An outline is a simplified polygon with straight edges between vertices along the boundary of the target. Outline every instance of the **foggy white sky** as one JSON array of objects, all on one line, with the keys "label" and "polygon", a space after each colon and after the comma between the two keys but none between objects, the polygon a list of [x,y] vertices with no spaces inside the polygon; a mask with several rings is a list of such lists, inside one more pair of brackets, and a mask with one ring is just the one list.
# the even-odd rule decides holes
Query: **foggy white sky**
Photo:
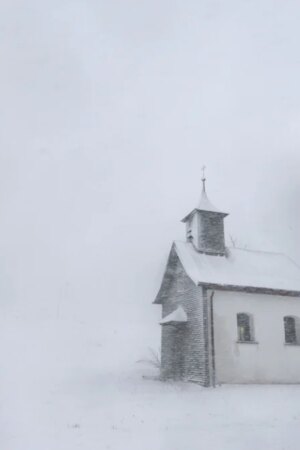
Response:
[{"label": "foggy white sky", "polygon": [[42,311],[50,315],[70,313],[84,317],[87,312],[122,319],[125,310],[141,318],[159,313],[152,304],[172,240],[184,238],[184,227],[179,221],[197,203],[201,189],[201,165],[207,165],[207,191],[211,200],[217,207],[231,213],[226,220],[226,233],[234,236],[241,246],[285,252],[300,262],[299,250],[300,76],[300,5],[298,1],[222,1],[62,0],[3,0],[0,5],[1,111],[0,144],[1,167],[0,182],[1,302],[7,309],[17,304],[30,314]]}]

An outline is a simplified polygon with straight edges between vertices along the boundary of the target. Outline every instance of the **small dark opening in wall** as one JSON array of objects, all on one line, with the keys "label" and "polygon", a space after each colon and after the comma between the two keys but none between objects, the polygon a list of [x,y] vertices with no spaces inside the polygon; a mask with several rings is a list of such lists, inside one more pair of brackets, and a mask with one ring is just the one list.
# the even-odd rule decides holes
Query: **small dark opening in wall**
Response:
[{"label": "small dark opening in wall", "polygon": [[238,336],[238,340],[242,342],[248,342],[253,340],[252,332],[251,327],[251,318],[249,314],[243,313],[238,313],[237,316]]},{"label": "small dark opening in wall", "polygon": [[297,342],[296,323],[296,319],[293,317],[284,317],[285,340],[285,343],[290,344],[296,344]]}]

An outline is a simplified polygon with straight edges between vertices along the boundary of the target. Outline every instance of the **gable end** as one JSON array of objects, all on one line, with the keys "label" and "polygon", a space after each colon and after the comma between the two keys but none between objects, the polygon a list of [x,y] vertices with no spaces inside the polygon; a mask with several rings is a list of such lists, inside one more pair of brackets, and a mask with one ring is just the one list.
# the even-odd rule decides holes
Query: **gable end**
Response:
[{"label": "gable end", "polygon": [[[174,283],[178,283],[178,279],[177,275],[179,270],[181,271],[183,270],[186,276],[190,279],[183,266],[178,256],[176,251],[175,244],[173,244],[171,249],[165,271],[163,277],[160,289],[153,303],[154,304],[162,304],[165,298],[167,298],[170,290]],[[192,281],[195,286],[197,285]],[[180,286],[177,287],[180,289]]]}]

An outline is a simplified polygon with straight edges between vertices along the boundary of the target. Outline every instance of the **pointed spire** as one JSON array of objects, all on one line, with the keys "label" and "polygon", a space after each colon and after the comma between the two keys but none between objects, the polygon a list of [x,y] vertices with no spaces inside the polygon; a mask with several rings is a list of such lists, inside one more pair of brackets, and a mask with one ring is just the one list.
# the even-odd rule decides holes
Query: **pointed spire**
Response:
[{"label": "pointed spire", "polygon": [[202,177],[203,189],[203,193],[205,193],[206,192],[206,188],[205,183],[206,182],[205,173],[206,166],[204,165],[202,168],[202,175],[203,173]]},{"label": "pointed spire", "polygon": [[213,206],[207,196],[206,191],[206,179],[205,174],[206,166],[204,165],[201,170],[202,170],[202,179],[201,179],[203,184],[201,198],[197,209],[207,211],[216,212],[220,212],[222,211],[218,210],[214,205]]},{"label": "pointed spire", "polygon": [[209,199],[206,192],[206,179],[205,174],[206,166],[204,165],[201,170],[202,170],[202,179],[201,177],[202,185],[202,191],[200,200],[198,204],[195,209],[192,210],[187,216],[182,219],[182,222],[187,222],[191,215],[192,216],[196,211],[201,212],[210,212],[220,214],[224,216],[222,217],[226,217],[228,214],[221,211],[212,204]]}]

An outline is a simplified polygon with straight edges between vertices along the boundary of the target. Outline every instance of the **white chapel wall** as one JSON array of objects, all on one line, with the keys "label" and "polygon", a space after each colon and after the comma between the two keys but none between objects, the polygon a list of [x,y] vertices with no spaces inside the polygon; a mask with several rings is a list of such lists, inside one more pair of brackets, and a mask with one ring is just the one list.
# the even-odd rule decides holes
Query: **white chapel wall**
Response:
[{"label": "white chapel wall", "polygon": [[[213,303],[214,307],[215,362],[216,366],[216,382],[224,383],[300,383],[300,345],[285,345],[284,322],[284,316],[295,316],[300,318],[300,298],[296,298],[257,294],[215,291]],[[236,316],[238,312],[252,313],[254,325],[254,336],[256,343],[237,343],[237,320]]]}]

